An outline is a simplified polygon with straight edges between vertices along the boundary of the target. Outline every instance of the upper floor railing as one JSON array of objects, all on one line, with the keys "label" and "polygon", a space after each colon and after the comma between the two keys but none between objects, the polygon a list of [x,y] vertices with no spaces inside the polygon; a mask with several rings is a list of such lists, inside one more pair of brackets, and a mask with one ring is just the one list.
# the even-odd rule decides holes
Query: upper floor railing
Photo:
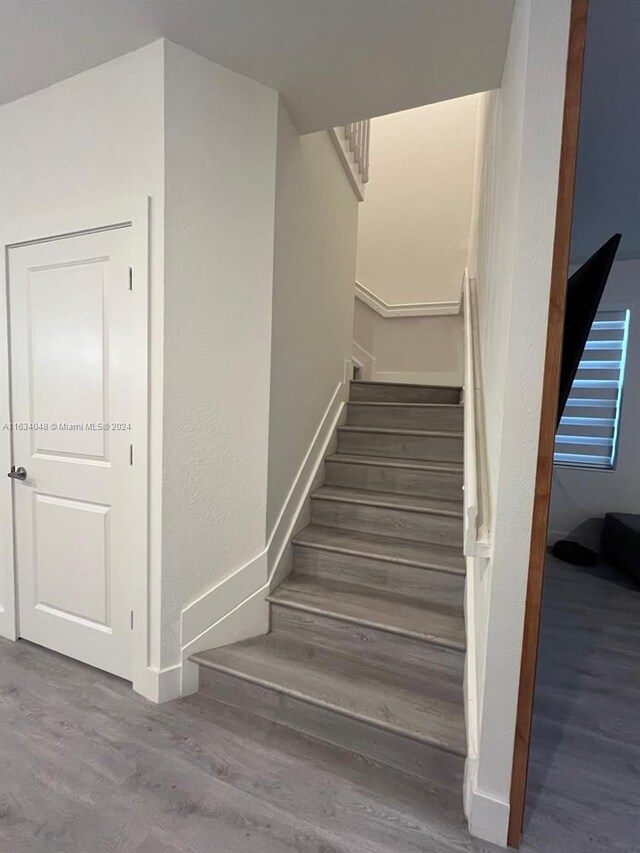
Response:
[{"label": "upper floor railing", "polygon": [[370,120],[354,122],[345,125],[345,134],[348,146],[354,158],[356,166],[363,184],[369,180],[369,153],[370,131]]}]

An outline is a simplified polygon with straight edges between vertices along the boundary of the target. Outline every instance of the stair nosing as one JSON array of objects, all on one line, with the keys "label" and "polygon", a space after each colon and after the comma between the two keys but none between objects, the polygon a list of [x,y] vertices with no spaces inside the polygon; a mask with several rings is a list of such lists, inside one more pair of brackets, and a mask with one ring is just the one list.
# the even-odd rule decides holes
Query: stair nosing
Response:
[{"label": "stair nosing", "polygon": [[463,758],[467,757],[467,750],[461,750],[455,746],[421,734],[411,733],[401,727],[355,711],[341,707],[308,694],[262,677],[245,673],[236,668],[202,659],[196,653],[188,658],[193,662],[201,666],[228,674],[246,681],[275,691],[279,693],[315,706],[324,708],[341,715],[392,733],[410,740],[416,741]]},{"label": "stair nosing", "polygon": [[[372,553],[366,554],[344,545],[323,544],[301,540],[300,536],[304,533],[304,529],[292,538],[291,544],[300,547],[304,547],[327,551],[333,553],[341,553],[351,556],[377,560],[384,562],[423,569],[429,571],[436,571],[456,575],[464,578],[466,574],[466,568],[457,569],[434,563],[422,562],[402,557],[387,555],[380,555]],[[326,530],[331,530],[334,528],[316,525]],[[342,532],[345,528],[336,528]],[[420,543],[415,544],[436,544],[434,543]]]},{"label": "stair nosing", "polygon": [[445,431],[439,430],[435,431],[429,430],[417,430],[402,428],[396,428],[346,424],[337,427],[338,431],[353,432],[379,433],[397,435],[412,435],[424,437],[441,438],[454,438],[462,440],[464,436],[463,431]]},{"label": "stair nosing", "polygon": [[431,635],[427,635],[407,629],[390,626],[364,618],[352,616],[300,602],[278,599],[273,593],[265,598],[270,604],[311,613],[349,623],[416,640],[464,654],[466,653],[466,643],[460,644]]},{"label": "stair nosing", "polygon": [[379,508],[396,510],[450,518],[464,518],[463,510],[453,510],[397,504],[387,501],[375,500],[375,495],[391,494],[387,492],[376,492],[371,490],[371,498],[349,496],[349,487],[334,486],[330,488],[344,489],[347,495],[326,495],[318,491],[311,493],[310,499],[328,502],[335,502],[361,506],[371,506]]},{"label": "stair nosing", "polygon": [[463,466],[455,462],[450,465],[459,467],[450,467],[436,461],[413,459],[404,459],[400,457],[382,457],[335,452],[325,458],[325,462],[335,462],[341,464],[352,464],[402,468],[412,470],[443,473],[459,477],[464,475]]}]

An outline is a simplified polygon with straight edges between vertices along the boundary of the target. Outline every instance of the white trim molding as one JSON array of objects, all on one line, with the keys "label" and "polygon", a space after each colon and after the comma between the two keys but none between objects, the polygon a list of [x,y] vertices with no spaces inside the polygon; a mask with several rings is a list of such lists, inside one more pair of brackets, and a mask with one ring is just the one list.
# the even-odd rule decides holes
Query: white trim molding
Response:
[{"label": "white trim molding", "polygon": [[462,292],[458,300],[435,302],[390,304],[375,294],[360,282],[355,281],[355,296],[383,317],[390,318],[459,315],[461,311]]},{"label": "white trim molding", "polygon": [[269,580],[270,589],[274,589],[290,572],[291,564],[291,553],[290,540],[297,531],[309,522],[305,509],[308,499],[308,495],[319,473],[321,465],[335,443],[336,428],[345,410],[349,386],[347,379],[338,383],[323,415],[315,434],[303,459],[271,533],[267,545]]},{"label": "white trim molding", "polygon": [[361,373],[360,378],[368,381],[373,379],[375,374],[375,366],[376,358],[353,339],[351,351],[351,361],[360,369]]},{"label": "white trim molding", "polygon": [[163,690],[158,689],[157,694],[166,697],[157,701],[164,701],[193,693],[197,688],[197,669],[188,660],[189,656],[199,651],[218,647],[267,633],[269,629],[269,606],[267,600],[270,591],[286,577],[291,567],[291,539],[296,531],[308,523],[308,495],[321,473],[321,467],[327,454],[332,451],[337,425],[344,416],[349,383],[342,381],[337,385],[303,460],[264,549],[249,561],[217,584],[182,610],[180,627],[182,676],[174,678]]},{"label": "white trim molding", "polygon": [[464,793],[465,801],[465,808],[469,817],[469,830],[472,835],[502,847],[507,847],[507,834],[510,804],[476,788],[475,772],[471,771],[467,774]]},{"label": "white trim molding", "polygon": [[179,663],[162,669],[150,666],[146,668],[142,678],[138,680],[135,690],[148,700],[157,704],[170,701],[182,695],[190,695],[186,693],[181,693],[182,668]]},{"label": "white trim molding", "polygon": [[264,586],[267,580],[267,564],[266,549],[222,580],[182,610],[181,617],[181,648],[189,647],[234,609],[242,602],[248,599],[258,589]]},{"label": "white trim molding", "polygon": [[[188,659],[192,654],[265,634],[269,631],[269,607],[266,599],[269,592],[269,584],[263,579],[262,583],[255,580],[255,573],[266,572],[266,549],[255,558],[239,569],[228,579],[222,581],[182,611],[181,626],[181,665],[186,671],[190,663]],[[187,673],[173,685],[177,691],[167,699],[188,695],[197,689],[197,678],[186,677]],[[194,625],[205,626],[197,635],[190,633]],[[258,585],[251,588],[252,582]]]}]

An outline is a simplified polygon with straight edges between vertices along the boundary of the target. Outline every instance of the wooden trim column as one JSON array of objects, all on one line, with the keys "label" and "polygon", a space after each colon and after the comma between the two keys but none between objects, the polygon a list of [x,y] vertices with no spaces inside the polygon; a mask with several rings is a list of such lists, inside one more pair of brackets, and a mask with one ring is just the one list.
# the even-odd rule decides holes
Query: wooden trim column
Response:
[{"label": "wooden trim column", "polygon": [[513,847],[519,846],[523,829],[541,610],[544,568],[546,553],[555,436],[570,246],[585,42],[588,0],[572,0],[569,39],[554,246],[553,253],[545,365],[528,578],[510,800],[508,844]]}]

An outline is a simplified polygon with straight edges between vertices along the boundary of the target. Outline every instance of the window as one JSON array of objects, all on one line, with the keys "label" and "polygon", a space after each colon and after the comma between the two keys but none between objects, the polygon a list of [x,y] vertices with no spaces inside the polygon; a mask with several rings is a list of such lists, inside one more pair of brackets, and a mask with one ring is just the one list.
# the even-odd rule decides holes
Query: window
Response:
[{"label": "window", "polygon": [[583,356],[578,369],[556,437],[554,457],[554,464],[576,467],[611,469],[615,467],[617,442],[620,418],[630,315],[629,310],[604,310],[598,312],[592,326]]}]

